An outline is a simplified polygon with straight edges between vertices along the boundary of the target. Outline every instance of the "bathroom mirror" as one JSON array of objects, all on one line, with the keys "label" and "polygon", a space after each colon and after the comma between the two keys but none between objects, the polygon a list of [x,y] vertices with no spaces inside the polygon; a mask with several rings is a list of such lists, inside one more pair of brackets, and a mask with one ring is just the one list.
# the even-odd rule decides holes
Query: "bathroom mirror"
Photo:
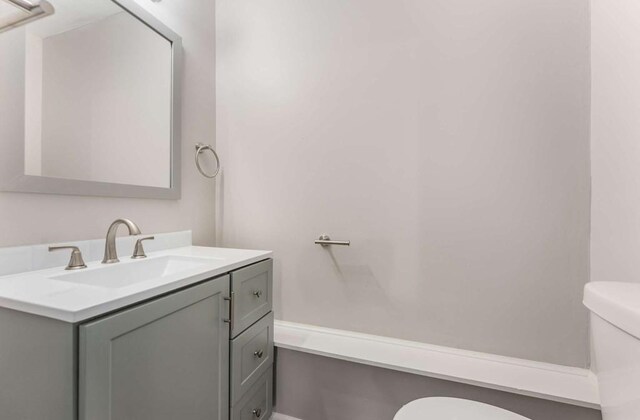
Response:
[{"label": "bathroom mirror", "polygon": [[180,198],[180,127],[179,90],[180,37],[131,0],[48,0],[55,13],[40,20],[0,33],[0,189],[7,191],[173,199]]}]

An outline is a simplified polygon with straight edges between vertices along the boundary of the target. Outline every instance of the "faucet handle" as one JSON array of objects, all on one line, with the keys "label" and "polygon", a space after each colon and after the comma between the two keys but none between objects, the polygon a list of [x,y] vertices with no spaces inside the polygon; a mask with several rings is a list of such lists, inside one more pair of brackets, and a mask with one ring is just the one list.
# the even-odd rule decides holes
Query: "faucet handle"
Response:
[{"label": "faucet handle", "polygon": [[72,249],[70,260],[65,270],[71,270],[82,269],[87,267],[83,259],[82,254],[80,250],[77,246],[51,246],[48,248],[49,252],[60,250]]},{"label": "faucet handle", "polygon": [[134,259],[138,259],[145,258],[147,257],[144,250],[143,245],[143,241],[149,240],[153,240],[155,239],[154,235],[149,237],[141,238],[136,241],[133,254],[131,258]]}]

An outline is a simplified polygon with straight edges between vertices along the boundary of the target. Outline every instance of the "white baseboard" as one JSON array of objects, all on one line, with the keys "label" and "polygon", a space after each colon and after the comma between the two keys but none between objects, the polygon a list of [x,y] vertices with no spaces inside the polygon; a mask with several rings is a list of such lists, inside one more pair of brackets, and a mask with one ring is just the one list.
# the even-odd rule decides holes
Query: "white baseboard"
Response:
[{"label": "white baseboard", "polygon": [[282,321],[275,321],[274,342],[277,347],[353,362],[425,376],[478,386],[595,409],[600,408],[597,378],[590,370],[469,351],[347,331],[319,327]]},{"label": "white baseboard", "polygon": [[303,420],[301,419],[300,419],[285,415],[277,413],[273,413],[271,419],[269,420]]}]

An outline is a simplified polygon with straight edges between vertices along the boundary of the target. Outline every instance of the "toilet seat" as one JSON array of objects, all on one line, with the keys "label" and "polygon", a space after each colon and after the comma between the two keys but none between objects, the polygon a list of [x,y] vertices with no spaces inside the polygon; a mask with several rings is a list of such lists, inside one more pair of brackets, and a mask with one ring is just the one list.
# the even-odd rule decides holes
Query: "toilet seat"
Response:
[{"label": "toilet seat", "polygon": [[407,404],[400,409],[395,416],[393,420],[530,420],[522,416],[487,404],[474,401],[454,398],[432,397],[434,398],[424,398],[413,401]]}]

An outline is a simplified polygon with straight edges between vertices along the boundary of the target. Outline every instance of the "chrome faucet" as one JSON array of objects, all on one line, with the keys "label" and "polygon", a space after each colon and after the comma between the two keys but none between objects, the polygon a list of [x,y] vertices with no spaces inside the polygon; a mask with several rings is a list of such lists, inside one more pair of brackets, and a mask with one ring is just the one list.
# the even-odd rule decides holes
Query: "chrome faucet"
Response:
[{"label": "chrome faucet", "polygon": [[117,255],[116,244],[116,234],[119,226],[123,224],[127,226],[130,235],[140,235],[141,232],[138,226],[130,220],[126,219],[118,219],[109,226],[106,238],[104,257],[102,263],[105,264],[109,264],[119,262]]}]

